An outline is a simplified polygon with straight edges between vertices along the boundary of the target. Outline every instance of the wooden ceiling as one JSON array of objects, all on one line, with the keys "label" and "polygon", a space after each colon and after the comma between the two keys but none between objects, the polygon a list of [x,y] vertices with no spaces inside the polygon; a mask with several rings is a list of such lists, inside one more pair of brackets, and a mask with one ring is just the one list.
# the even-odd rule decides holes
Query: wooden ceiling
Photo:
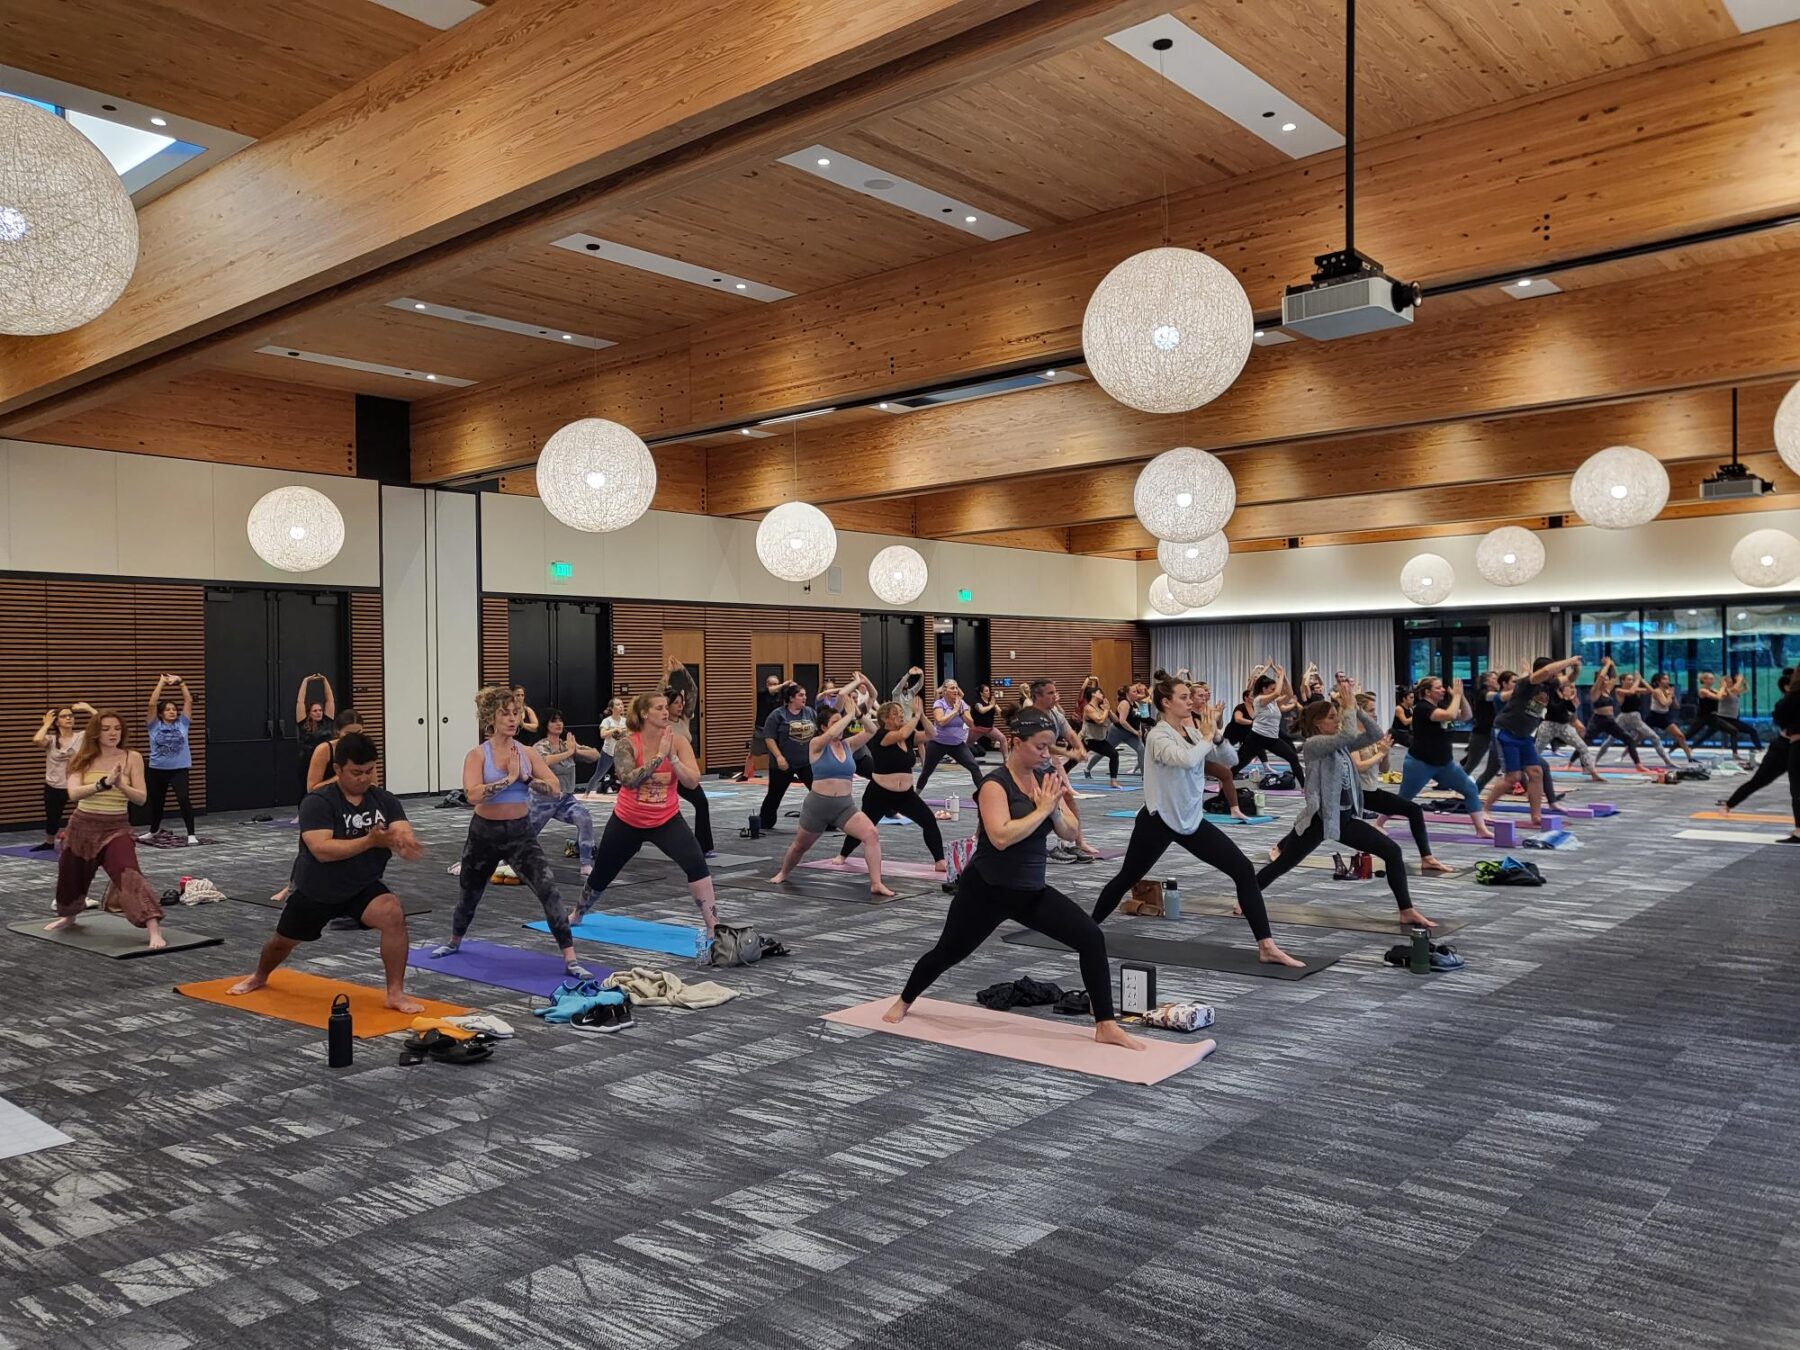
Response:
[{"label": "wooden ceiling", "polygon": [[[1329,481],[1317,491],[1346,499],[1339,514],[1268,495],[1244,499],[1233,543],[1437,532],[1498,517],[1537,520],[1567,509],[1553,488],[1623,400],[1626,424],[1662,425],[1680,391],[1743,385],[1760,417],[1769,380],[1800,369],[1800,343],[1767,298],[1792,293],[1800,230],[1773,230],[1554,274],[1563,295],[1519,300],[1493,284],[1432,299],[1412,331],[1353,342],[1257,348],[1238,388],[1194,419],[1141,419],[1086,382],[890,418],[855,408],[745,439],[733,429],[768,416],[1078,358],[1080,300],[1112,262],[1161,235],[1205,247],[1235,270],[1263,315],[1341,236],[1341,154],[1294,161],[1274,138],[1185,91],[1106,39],[1165,11],[1334,130],[1344,128],[1343,0],[1171,5],[1130,0],[919,0],[889,34],[859,33],[806,76],[803,57],[830,32],[788,26],[789,86],[731,90],[710,130],[684,102],[639,158],[603,162],[585,145],[555,164],[537,123],[569,117],[559,101],[482,102],[488,146],[538,147],[493,171],[448,129],[481,88],[408,115],[403,105],[424,82],[473,78],[506,30],[555,61],[602,5],[500,0],[432,59],[416,49],[438,34],[369,0],[247,0],[223,9],[186,0],[68,6],[23,0],[0,17],[12,62],[269,139],[378,136],[384,112],[417,141],[422,192],[438,170],[489,180],[375,238],[255,286],[246,267],[183,327],[152,332],[146,309],[55,350],[1,341],[0,433],[57,441],[191,381],[270,382],[413,401],[418,480],[487,478],[529,463],[547,428],[600,407],[669,446],[667,508],[756,516],[791,487],[792,461],[845,527],[1132,557],[1128,477],[1172,436],[1273,465],[1285,447],[1354,446],[1431,458],[1455,422],[1466,453],[1455,484]],[[1742,35],[1722,0],[1362,0],[1359,10],[1359,243],[1405,278],[1448,282],[1800,211],[1799,24]],[[779,161],[813,143],[1026,228],[998,243]],[[773,304],[554,245],[577,232],[794,294]],[[209,220],[214,235],[181,250],[182,265],[233,254],[235,233],[207,212],[207,174],[170,196],[147,240]],[[401,296],[617,343],[600,354],[390,307]],[[474,380],[467,391],[259,354],[265,344]],[[1717,400],[1696,426],[1652,449],[1674,461],[1715,455]],[[1644,331],[1640,310],[1672,335],[1648,360],[1579,346]],[[1033,520],[986,505],[1030,498],[1023,480],[1051,474],[1039,485],[1057,508]],[[247,53],[269,47],[296,53],[250,94]],[[348,138],[332,171],[379,206],[384,188],[353,180]],[[268,174],[233,185],[237,202],[271,190]],[[348,132],[329,117],[354,106],[365,124]],[[153,39],[137,48],[111,40],[128,25]],[[1509,472],[1515,453],[1541,468]]]}]

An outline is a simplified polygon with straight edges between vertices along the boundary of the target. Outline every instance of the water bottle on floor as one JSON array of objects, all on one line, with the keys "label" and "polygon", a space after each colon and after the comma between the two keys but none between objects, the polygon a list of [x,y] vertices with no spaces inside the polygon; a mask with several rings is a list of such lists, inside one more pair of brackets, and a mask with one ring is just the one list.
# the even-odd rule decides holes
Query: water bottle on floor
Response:
[{"label": "water bottle on floor", "polygon": [[1181,915],[1181,907],[1178,883],[1173,879],[1168,879],[1163,882],[1164,915],[1165,919],[1179,919]]},{"label": "water bottle on floor", "polygon": [[1410,957],[1410,970],[1414,973],[1426,974],[1431,972],[1431,955],[1429,934],[1428,930],[1415,927],[1412,931],[1412,945]]},{"label": "water bottle on floor", "polygon": [[350,1067],[353,1056],[353,1027],[348,996],[340,993],[333,1000],[328,1019],[328,1063],[331,1068]]},{"label": "water bottle on floor", "polygon": [[960,796],[951,793],[946,799],[946,809],[949,819],[953,822],[960,821]]}]

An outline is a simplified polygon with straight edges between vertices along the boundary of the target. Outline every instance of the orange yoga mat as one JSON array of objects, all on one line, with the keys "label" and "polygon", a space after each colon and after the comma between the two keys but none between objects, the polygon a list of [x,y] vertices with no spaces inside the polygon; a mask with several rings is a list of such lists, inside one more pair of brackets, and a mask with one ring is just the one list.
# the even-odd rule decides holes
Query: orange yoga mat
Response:
[{"label": "orange yoga mat", "polygon": [[338,994],[348,994],[355,1037],[368,1038],[411,1029],[414,1016],[446,1017],[469,1013],[470,1008],[426,999],[417,999],[424,1006],[421,1014],[404,1013],[385,1007],[385,990],[326,978],[284,968],[276,970],[262,989],[241,996],[226,993],[243,975],[174,986],[177,993],[195,999],[321,1029],[326,1027],[332,1002]]},{"label": "orange yoga mat", "polygon": [[905,1019],[896,1025],[883,1022],[882,1015],[892,1003],[892,997],[825,1014],[825,1020],[975,1052],[1147,1086],[1160,1082],[1202,1060],[1216,1048],[1216,1041],[1202,1037],[1173,1043],[1142,1036],[1146,1047],[1140,1051],[1101,1045],[1093,1039],[1093,1023],[1087,1018],[1058,1021],[923,998],[916,1001]]},{"label": "orange yoga mat", "polygon": [[1703,811],[1691,814],[1691,819],[1709,821],[1729,821],[1770,824],[1794,825],[1793,815],[1758,813],[1738,811],[1733,812]]}]

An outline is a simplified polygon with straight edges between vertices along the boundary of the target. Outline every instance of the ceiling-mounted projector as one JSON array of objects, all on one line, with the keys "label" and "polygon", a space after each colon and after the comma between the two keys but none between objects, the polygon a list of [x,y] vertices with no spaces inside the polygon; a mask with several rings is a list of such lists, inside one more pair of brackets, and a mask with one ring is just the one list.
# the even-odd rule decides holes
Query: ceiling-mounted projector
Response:
[{"label": "ceiling-mounted projector", "polygon": [[1719,465],[1717,471],[1699,484],[1699,499],[1705,501],[1736,500],[1755,498],[1774,490],[1774,484],[1758,476],[1736,461],[1735,450],[1733,462]]},{"label": "ceiling-mounted projector", "polygon": [[1282,300],[1282,327],[1290,333],[1318,340],[1343,338],[1410,325],[1423,296],[1419,284],[1398,281],[1386,275],[1379,263],[1351,247],[1315,257],[1317,269],[1309,284],[1287,287]]}]

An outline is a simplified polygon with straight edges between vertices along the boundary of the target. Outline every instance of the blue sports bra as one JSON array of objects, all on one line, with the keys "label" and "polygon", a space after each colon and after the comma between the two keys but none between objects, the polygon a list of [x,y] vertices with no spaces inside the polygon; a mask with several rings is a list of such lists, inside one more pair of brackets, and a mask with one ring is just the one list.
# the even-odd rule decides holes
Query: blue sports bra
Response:
[{"label": "blue sports bra", "polygon": [[[485,799],[483,805],[510,804],[528,804],[530,796],[530,775],[526,770],[528,763],[525,747],[519,744],[516,748],[521,763],[521,776],[501,791]],[[491,741],[483,741],[483,783],[497,783],[506,777],[505,772],[496,766],[491,749]]]},{"label": "blue sports bra", "polygon": [[827,746],[814,762],[812,767],[815,780],[821,778],[849,780],[854,779],[856,769],[854,756],[846,751],[843,759],[839,759],[836,751],[843,748],[843,744],[840,740],[835,746]]}]

